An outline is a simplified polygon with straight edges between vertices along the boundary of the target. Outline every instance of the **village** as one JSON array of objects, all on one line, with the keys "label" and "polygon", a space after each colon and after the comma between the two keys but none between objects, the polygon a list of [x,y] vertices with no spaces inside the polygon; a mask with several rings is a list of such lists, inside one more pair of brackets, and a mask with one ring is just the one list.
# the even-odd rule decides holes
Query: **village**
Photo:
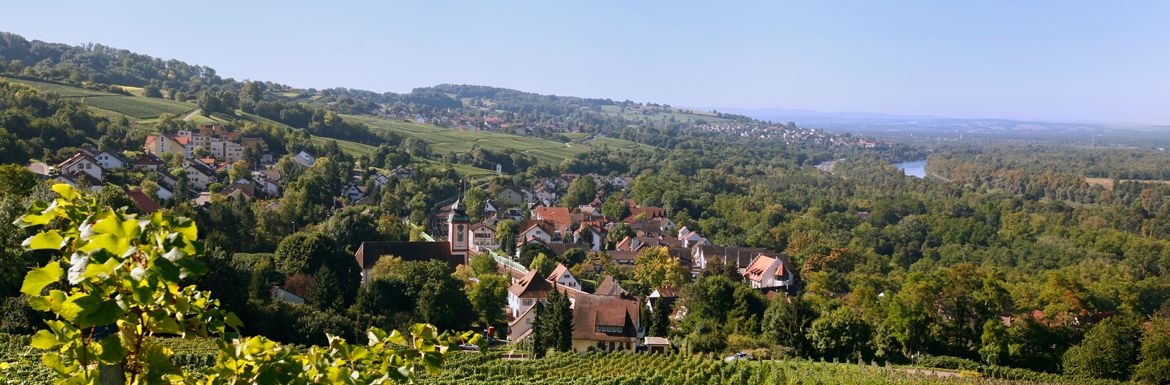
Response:
[{"label": "village", "polygon": [[[602,204],[613,195],[624,196],[634,177],[566,174],[540,179],[532,186],[495,186],[483,204],[481,218],[472,223],[461,196],[433,209],[420,241],[363,241],[354,254],[355,262],[361,268],[363,284],[378,259],[391,256],[410,261],[440,260],[453,267],[470,264],[474,256],[491,256],[500,274],[510,279],[506,309],[502,309],[507,321],[506,344],[523,344],[531,339],[535,305],[555,291],[568,296],[573,314],[573,351],[668,350],[671,342],[664,337],[649,336],[642,310],[668,312],[671,319],[679,319],[687,313],[685,307],[675,305],[682,294],[682,285],[641,288],[645,295],[632,295],[612,273],[630,277],[642,253],[657,252],[667,256],[686,278],[694,278],[714,263],[728,268],[753,288],[769,297],[794,293],[799,285],[797,270],[786,255],[767,249],[714,244],[701,234],[671,221],[667,208],[640,206],[634,199],[621,199],[623,218],[603,215]],[[139,212],[152,213],[182,195],[203,209],[227,201],[272,202],[264,207],[278,207],[283,177],[264,141],[218,125],[200,125],[190,130],[148,135],[138,156],[131,159],[119,153],[81,149],[55,166],[32,162],[27,168],[42,179],[95,191],[126,181],[125,170],[143,174],[139,186],[124,192]],[[334,199],[338,207],[365,207],[367,212],[377,211],[370,188],[380,189],[392,179],[414,179],[415,171],[407,165],[400,165],[384,173],[365,174],[356,169]],[[562,207],[561,197],[578,178],[588,178],[597,189],[592,201],[573,207]],[[280,284],[272,288],[274,299],[292,304],[306,304],[306,291]],[[533,256],[563,261],[567,254],[584,255],[586,261],[558,262],[548,272],[530,267]],[[299,168],[311,168],[318,159],[306,151],[284,156]],[[500,222],[514,222],[514,233],[500,234]],[[260,159],[256,167],[249,167],[246,158]]]}]

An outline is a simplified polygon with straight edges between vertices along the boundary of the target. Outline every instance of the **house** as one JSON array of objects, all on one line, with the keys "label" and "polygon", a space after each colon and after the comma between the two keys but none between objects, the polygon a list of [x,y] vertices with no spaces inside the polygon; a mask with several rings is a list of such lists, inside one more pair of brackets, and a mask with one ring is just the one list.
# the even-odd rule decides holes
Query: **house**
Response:
[{"label": "house", "polygon": [[518,281],[512,284],[508,289],[508,308],[511,312],[514,318],[521,318],[520,315],[534,306],[536,301],[545,300],[553,289],[552,284],[539,276],[538,270],[531,270]]},{"label": "house", "polygon": [[530,220],[525,225],[519,234],[518,239],[523,241],[527,241],[535,238],[540,240],[545,243],[549,243],[552,242],[552,234],[548,224],[542,221],[534,220]]},{"label": "house", "polygon": [[128,191],[126,194],[134,203],[135,206],[138,211],[145,214],[150,214],[160,209],[160,206],[149,197],[149,196],[139,189]]},{"label": "house", "polygon": [[188,160],[184,162],[183,169],[191,186],[198,190],[206,190],[209,185],[215,181],[215,171],[211,168],[200,162],[192,160]]},{"label": "house", "polygon": [[647,348],[647,352],[654,354],[654,353],[663,354],[670,352],[671,346],[669,339],[664,337],[658,337],[648,336],[644,338],[643,343]]},{"label": "house", "polygon": [[63,174],[69,174],[84,173],[99,181],[102,181],[103,170],[99,162],[89,155],[83,152],[79,151],[64,161],[57,165],[57,170]]},{"label": "house", "polygon": [[660,308],[663,306],[671,307],[672,305],[678,298],[681,293],[681,290],[673,287],[663,287],[653,291],[648,297],[647,304],[648,309],[652,312],[654,312],[656,307]]},{"label": "house", "polygon": [[165,162],[154,154],[146,153],[134,160],[132,164],[132,167],[137,170],[146,170],[157,171],[161,167],[165,166]]},{"label": "house", "polygon": [[694,262],[693,268],[695,273],[704,269],[714,260],[719,260],[726,265],[741,271],[747,267],[758,254],[777,255],[770,250],[763,248],[755,248],[731,246],[718,246],[706,244],[697,244],[692,247],[692,259]]},{"label": "house", "polygon": [[219,191],[221,195],[234,199],[241,199],[245,198],[250,199],[255,199],[256,193],[257,185],[250,180],[243,178]]},{"label": "house", "polygon": [[607,232],[598,225],[590,223],[582,223],[578,230],[574,232],[573,241],[575,243],[590,243],[590,251],[601,251],[606,243]]},{"label": "house", "polygon": [[117,154],[107,151],[103,151],[94,156],[94,158],[105,170],[112,170],[124,168],[129,164],[128,160]]},{"label": "house", "polygon": [[32,162],[25,168],[42,180],[50,178],[53,172],[53,168],[45,163],[37,162]]},{"label": "house", "polygon": [[144,150],[147,154],[158,156],[165,154],[175,154],[189,157],[192,155],[191,150],[188,146],[192,138],[188,137],[181,137],[171,134],[148,135],[145,141]]},{"label": "house", "polygon": [[582,293],[575,296],[571,294],[573,317],[572,347],[574,352],[601,351],[605,352],[622,351],[633,351],[638,341],[639,317],[640,313],[637,300],[613,296],[599,296]]},{"label": "house", "polygon": [[610,184],[616,187],[621,189],[625,189],[629,187],[632,183],[632,178],[624,176],[614,177],[610,182]]},{"label": "house", "polygon": [[413,179],[417,173],[411,167],[397,166],[390,172],[390,176],[394,178],[403,179]]},{"label": "house", "polygon": [[605,296],[625,296],[629,293],[623,288],[620,285],[612,276],[606,275],[595,289],[593,294]]},{"label": "house", "polygon": [[306,303],[305,299],[293,293],[278,286],[274,286],[271,291],[272,296],[274,300],[281,302],[293,304],[298,304],[302,305]]},{"label": "house", "polygon": [[496,232],[494,228],[485,223],[482,222],[472,225],[471,229],[472,243],[477,250],[482,249],[496,249],[500,246],[496,240]]},{"label": "house", "polygon": [[570,238],[571,236],[574,221],[568,209],[564,207],[538,207],[533,210],[531,215],[534,220],[544,221],[552,225],[552,234],[557,238]]},{"label": "house", "polygon": [[373,182],[375,187],[379,189],[383,188],[389,181],[391,179],[388,176],[376,173],[370,178]]},{"label": "house", "polygon": [[526,201],[525,196],[520,192],[515,189],[511,188],[504,188],[499,191],[496,196],[500,201],[505,202],[510,205],[517,205]]},{"label": "house", "polygon": [[293,160],[302,167],[306,168],[310,167],[315,164],[315,157],[312,155],[304,151],[301,151],[293,157]]},{"label": "house", "polygon": [[569,268],[559,262],[552,272],[545,279],[556,284],[557,285],[567,287],[573,289],[580,290],[581,288],[579,283],[569,271]]},{"label": "house", "polygon": [[101,180],[96,179],[89,174],[82,172],[77,173],[62,173],[51,180],[55,183],[63,183],[79,189],[87,188],[92,192],[99,192],[104,186]]},{"label": "house", "polygon": [[791,264],[784,255],[759,253],[752,261],[743,274],[751,287],[759,289],[772,288],[794,288],[797,282],[795,274]]},{"label": "house", "polygon": [[343,188],[342,196],[351,202],[359,200],[365,197],[366,188],[364,186],[353,184],[352,183]]}]

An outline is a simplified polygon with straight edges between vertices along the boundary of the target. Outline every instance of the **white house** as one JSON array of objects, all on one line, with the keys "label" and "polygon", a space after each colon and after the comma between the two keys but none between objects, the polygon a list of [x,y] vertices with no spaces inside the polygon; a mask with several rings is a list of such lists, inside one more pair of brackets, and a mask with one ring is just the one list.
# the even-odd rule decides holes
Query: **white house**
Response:
[{"label": "white house", "polygon": [[83,152],[77,152],[71,157],[57,165],[57,169],[63,174],[69,174],[84,173],[101,182],[103,171],[99,162]]},{"label": "white house", "polygon": [[106,170],[112,170],[124,168],[129,162],[129,161],[116,154],[106,151],[104,151],[99,153],[94,157],[99,164]]},{"label": "white house", "polygon": [[546,243],[550,243],[552,240],[552,236],[549,231],[546,230],[541,226],[542,222],[536,221],[532,221],[530,225],[520,232],[518,239],[526,241],[530,239],[538,239]]},{"label": "white house", "polygon": [[215,181],[215,172],[205,165],[201,163],[189,160],[184,163],[183,169],[191,186],[198,190],[206,190],[209,185]]},{"label": "white house", "polygon": [[315,157],[312,155],[304,151],[301,151],[293,157],[293,160],[303,167],[308,168],[315,164]]},{"label": "white house", "polygon": [[500,190],[496,195],[499,200],[506,203],[510,205],[516,205],[522,203],[526,201],[524,194],[512,188],[505,188]]},{"label": "white house", "polygon": [[555,282],[557,285],[579,290],[581,290],[581,286],[565,265],[558,263],[556,267],[545,279],[551,282]]},{"label": "white house", "polygon": [[796,284],[796,278],[790,262],[782,255],[769,255],[761,253],[755,257],[744,272],[743,274],[752,288],[772,288],[781,287],[785,288],[790,287]]},{"label": "white house", "polygon": [[472,243],[476,249],[495,249],[500,246],[495,237],[496,233],[495,229],[485,223],[478,223],[473,225],[470,230],[472,235]]},{"label": "white house", "polygon": [[342,195],[348,200],[352,202],[359,200],[365,196],[365,188],[366,187],[354,184],[350,184],[343,190]]}]

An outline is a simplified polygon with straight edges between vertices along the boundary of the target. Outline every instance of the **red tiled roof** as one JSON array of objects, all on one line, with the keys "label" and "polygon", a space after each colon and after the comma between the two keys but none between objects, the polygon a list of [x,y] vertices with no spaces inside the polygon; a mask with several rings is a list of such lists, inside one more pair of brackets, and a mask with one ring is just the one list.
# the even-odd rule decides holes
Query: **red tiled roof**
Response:
[{"label": "red tiled roof", "polygon": [[146,214],[152,213],[160,209],[160,206],[155,202],[146,194],[140,190],[136,189],[137,190],[132,190],[126,193],[128,197],[132,200],[139,211]]},{"label": "red tiled roof", "polygon": [[542,277],[537,277],[538,271],[534,269],[525,274],[520,280],[512,285],[508,288],[509,292],[521,298],[547,298],[552,289],[552,285]]}]

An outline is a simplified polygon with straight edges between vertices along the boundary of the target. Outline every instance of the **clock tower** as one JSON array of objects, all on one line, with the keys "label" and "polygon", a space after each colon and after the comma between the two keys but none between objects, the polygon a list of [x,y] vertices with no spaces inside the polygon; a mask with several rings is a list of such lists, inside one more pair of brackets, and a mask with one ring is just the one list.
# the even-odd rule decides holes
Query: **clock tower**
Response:
[{"label": "clock tower", "polygon": [[466,213],[466,208],[459,199],[452,205],[448,219],[448,235],[447,239],[450,246],[450,252],[453,258],[462,258],[464,264],[469,264],[470,226],[470,219]]}]

